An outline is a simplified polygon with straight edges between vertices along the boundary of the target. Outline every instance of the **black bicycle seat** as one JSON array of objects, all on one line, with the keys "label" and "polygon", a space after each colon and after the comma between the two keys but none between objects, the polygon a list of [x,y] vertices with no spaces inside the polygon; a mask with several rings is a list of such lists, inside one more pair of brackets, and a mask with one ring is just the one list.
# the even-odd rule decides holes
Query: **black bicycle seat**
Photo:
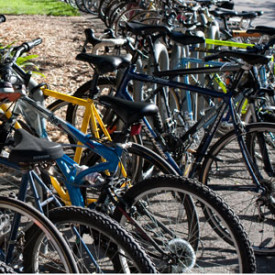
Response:
[{"label": "black bicycle seat", "polygon": [[206,62],[207,61],[208,61],[220,58],[227,58],[225,57],[231,58],[229,57],[235,58],[242,59],[249,64],[253,65],[260,64],[267,64],[270,60],[271,59],[263,55],[253,54],[255,53],[249,53],[242,51],[234,50],[236,51],[231,50],[233,51],[222,51],[217,54],[208,56],[204,58]]},{"label": "black bicycle seat", "polygon": [[260,15],[261,15],[261,13],[260,11],[256,11],[246,12],[244,11],[240,12],[232,10],[224,9],[220,8],[212,11],[210,12],[216,17],[221,17],[219,18],[228,17],[240,17],[245,19],[249,19],[254,18]]},{"label": "black bicycle seat", "polygon": [[168,27],[164,25],[159,25],[143,24],[139,22],[133,21],[132,22],[128,22],[121,26],[123,30],[124,29],[125,29],[131,32],[136,35],[150,35],[157,32],[158,33],[167,33],[170,31]]},{"label": "black bicycle seat", "polygon": [[188,45],[193,44],[204,43],[204,38],[192,35],[188,35],[183,33],[170,30],[167,26],[163,25],[154,25],[144,24],[137,22],[127,22],[126,25],[126,29],[137,35],[150,35],[153,33],[157,33],[166,34],[174,41],[183,45]]},{"label": "black bicycle seat", "polygon": [[102,96],[98,98],[100,103],[113,109],[119,116],[127,125],[130,125],[136,122],[137,122],[145,116],[150,116],[154,115],[158,112],[158,108],[155,104],[144,102],[134,102],[127,100],[115,97],[109,96]]},{"label": "black bicycle seat", "polygon": [[53,161],[63,156],[64,154],[62,146],[60,144],[48,141],[48,140],[36,137],[32,135],[23,129],[19,129],[15,131],[14,140],[14,147],[11,151],[9,156],[9,160],[18,163],[35,163],[45,161]]},{"label": "black bicycle seat", "polygon": [[93,65],[95,69],[98,74],[103,74],[115,71],[115,70],[129,66],[130,62],[129,58],[120,56],[103,55],[101,56],[93,54],[83,53],[81,53],[76,56],[76,60],[84,61],[89,63]]}]

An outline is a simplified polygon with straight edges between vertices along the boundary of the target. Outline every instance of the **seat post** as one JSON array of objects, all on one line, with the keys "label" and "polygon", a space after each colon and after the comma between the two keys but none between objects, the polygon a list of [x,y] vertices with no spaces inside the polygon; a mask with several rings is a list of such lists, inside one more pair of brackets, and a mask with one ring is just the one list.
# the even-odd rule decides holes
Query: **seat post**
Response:
[{"label": "seat post", "polygon": [[93,99],[95,95],[99,93],[99,89],[97,85],[99,77],[99,75],[95,70],[93,78],[91,82],[91,85],[89,91],[89,98],[92,99]]}]

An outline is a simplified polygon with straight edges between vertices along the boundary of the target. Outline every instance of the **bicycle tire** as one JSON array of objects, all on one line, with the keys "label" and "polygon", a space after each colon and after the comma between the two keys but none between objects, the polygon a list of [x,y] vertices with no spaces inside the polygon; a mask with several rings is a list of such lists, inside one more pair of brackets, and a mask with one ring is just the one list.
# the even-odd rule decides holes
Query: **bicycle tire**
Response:
[{"label": "bicycle tire", "polygon": [[[30,223],[35,230],[40,230],[46,235],[55,255],[55,263],[47,263],[54,269],[56,273],[60,273],[61,271],[69,273],[78,273],[78,269],[72,254],[68,246],[60,233],[54,225],[43,215],[37,210],[25,203],[11,198],[0,196],[0,208],[2,217],[1,222],[1,230],[3,231],[4,224],[7,222],[13,222],[12,217],[15,217],[18,213],[20,216],[20,222],[19,224],[20,232],[18,232],[18,238],[16,244],[18,255],[14,255],[11,263],[7,264],[17,272],[20,271],[22,272],[23,265],[20,251],[29,244],[28,240],[24,240],[25,236],[24,232],[26,227]],[[12,233],[7,231],[1,237],[1,248],[3,254],[5,246],[9,240],[9,233]],[[48,271],[45,264],[39,272]],[[57,263],[59,260],[60,266],[58,267]],[[3,215],[5,215],[5,219],[3,221]]]},{"label": "bicycle tire", "polygon": [[83,1],[84,0],[74,0],[75,3],[78,9],[83,12],[87,13],[87,9],[86,11]]},{"label": "bicycle tire", "polygon": [[87,13],[94,14],[92,15],[97,15],[98,13],[98,4],[99,0],[83,0],[83,3]]},{"label": "bicycle tire", "polygon": [[[254,162],[257,160],[256,164],[263,178],[262,185],[267,190],[266,194],[257,191],[245,164],[242,157],[236,138],[234,130],[221,137],[211,148],[206,159],[203,162],[199,180],[204,184],[207,185],[220,195],[234,210],[241,220],[246,230],[251,241],[256,254],[265,255],[275,255],[275,237],[274,228],[275,212],[274,203],[267,201],[266,196],[275,197],[272,192],[274,185],[273,175],[271,179],[263,168],[261,156],[255,157],[255,152],[260,150],[258,145],[251,141],[251,137],[259,135],[268,136],[275,132],[275,125],[271,123],[255,123],[246,126],[246,141],[249,151],[253,158]],[[273,143],[269,144],[263,140],[262,141],[267,146],[271,163],[274,164],[272,153],[274,154],[274,148]]]},{"label": "bicycle tire", "polygon": [[[167,175],[150,178],[137,184],[127,191],[123,198],[127,205],[127,210],[121,204],[117,207],[114,214],[114,218],[126,227],[130,232],[134,232],[135,236],[146,249],[147,252],[158,267],[160,272],[196,272],[210,273],[217,272],[227,272],[231,273],[236,272],[255,272],[256,268],[255,263],[255,257],[250,243],[238,218],[228,206],[211,190],[205,186],[195,181],[172,175]],[[198,247],[193,246],[188,240],[196,241],[196,236],[183,235],[186,224],[183,224],[184,217],[182,208],[183,199],[191,197],[196,203],[196,209],[188,220],[197,213],[197,221],[199,224],[199,238]],[[159,243],[157,244],[166,251],[170,251],[174,257],[170,262],[162,255],[158,255],[154,248],[138,234],[138,230],[131,226],[126,220],[121,211],[121,207],[132,218],[153,238]],[[214,211],[216,216],[220,218],[230,235],[233,241],[233,245],[231,245],[221,239],[219,235],[211,228],[204,215],[203,210],[206,207]],[[164,229],[152,220],[146,220],[145,212],[154,213],[154,219],[159,219],[158,223],[169,227]],[[189,269],[183,261],[188,259],[186,255],[190,256]],[[165,209],[165,199],[167,199],[167,207],[170,203],[170,208]],[[186,251],[184,259],[181,258],[181,252]],[[226,264],[222,267],[222,259],[226,259]],[[197,232],[187,230],[187,233]],[[179,223],[177,228],[175,221]],[[157,204],[154,209],[154,202]],[[175,207],[178,203],[178,209]],[[171,220],[167,219],[171,216]]]},{"label": "bicycle tire", "polygon": [[116,22],[121,16],[124,12],[129,10],[133,8],[134,6],[134,8],[138,7],[138,3],[135,1],[131,1],[133,2],[122,2],[122,4],[115,10],[110,14],[109,25],[110,28],[115,29],[115,26]]},{"label": "bicycle tire", "polygon": [[98,14],[101,20],[104,22],[105,18],[105,14],[106,8],[107,8],[109,4],[112,0],[100,0],[98,11]]},{"label": "bicycle tire", "polygon": [[118,0],[120,1],[114,0],[112,1],[108,4],[108,5],[105,10],[105,13],[104,20],[103,20],[107,28],[109,28],[109,23],[110,15],[114,12],[112,11],[116,11],[117,7],[121,5],[122,2],[126,2],[123,0]]},{"label": "bicycle tire", "polygon": [[[119,224],[110,218],[94,210],[71,206],[56,208],[50,211],[49,216],[51,220],[63,234],[73,251],[78,264],[79,269],[81,273],[87,273],[94,272],[98,273],[104,272],[127,273],[132,272],[137,273],[156,273],[156,269],[148,257],[140,246]],[[73,231],[75,229],[79,232],[89,249],[100,268],[98,269],[90,262],[91,260],[79,242],[78,238]],[[32,243],[25,252],[26,256],[31,255],[26,261],[26,267],[32,262],[31,258],[38,243]],[[35,232],[35,235],[39,235],[41,232]],[[31,268],[28,272],[34,272]],[[37,240],[41,239],[37,236]],[[70,228],[72,224],[74,227]]]},{"label": "bicycle tire", "polygon": [[67,3],[68,1],[68,5],[69,3],[72,7],[77,8],[78,8],[75,2],[75,0],[68,0]]}]

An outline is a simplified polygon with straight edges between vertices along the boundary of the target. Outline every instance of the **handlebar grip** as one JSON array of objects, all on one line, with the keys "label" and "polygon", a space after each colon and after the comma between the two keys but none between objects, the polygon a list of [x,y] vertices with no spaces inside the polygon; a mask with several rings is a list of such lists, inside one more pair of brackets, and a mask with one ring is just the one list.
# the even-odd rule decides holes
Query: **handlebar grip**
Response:
[{"label": "handlebar grip", "polygon": [[23,45],[26,49],[26,51],[29,51],[36,46],[37,46],[42,43],[42,39],[40,38],[36,38],[38,39],[35,39],[29,42],[24,42]]},{"label": "handlebar grip", "polygon": [[6,18],[2,13],[0,16],[0,23],[6,22]]}]

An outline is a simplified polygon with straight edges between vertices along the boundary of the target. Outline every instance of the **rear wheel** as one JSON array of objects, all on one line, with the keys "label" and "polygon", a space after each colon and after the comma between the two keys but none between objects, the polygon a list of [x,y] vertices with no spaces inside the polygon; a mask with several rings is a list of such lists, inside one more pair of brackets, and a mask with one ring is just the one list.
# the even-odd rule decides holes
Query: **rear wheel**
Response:
[{"label": "rear wheel", "polygon": [[[243,229],[238,219],[223,201],[218,197],[208,188],[194,181],[175,176],[166,175],[151,178],[141,182],[129,189],[123,197],[126,207],[121,204],[115,210],[114,218],[124,225],[138,239],[157,266],[160,272],[171,273],[193,272],[196,273],[216,273],[255,272],[255,259],[252,248]],[[204,214],[204,209],[210,209],[226,230],[230,236],[232,242],[230,244],[219,235],[212,227]],[[157,247],[142,234],[140,230],[136,227],[123,215],[124,210],[149,236],[157,245]]]}]

